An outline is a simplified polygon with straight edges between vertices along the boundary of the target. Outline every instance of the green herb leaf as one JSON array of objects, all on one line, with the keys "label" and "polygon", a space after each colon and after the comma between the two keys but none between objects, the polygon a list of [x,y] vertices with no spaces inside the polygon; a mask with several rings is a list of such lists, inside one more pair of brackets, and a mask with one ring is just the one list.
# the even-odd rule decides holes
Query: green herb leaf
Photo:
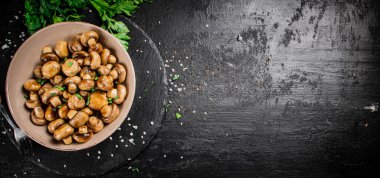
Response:
[{"label": "green herb leaf", "polygon": [[58,107],[59,109],[62,108],[63,105],[59,105]]},{"label": "green herb leaf", "polygon": [[97,75],[94,79],[96,82],[98,80],[98,76]]},{"label": "green herb leaf", "polygon": [[165,112],[171,111],[170,110],[170,108],[171,104],[168,104],[164,106],[165,108]]},{"label": "green herb leaf", "polygon": [[42,84],[46,83],[46,80],[42,79],[37,79],[37,81],[40,85],[44,85]]},{"label": "green herb leaf", "polygon": [[50,96],[53,96],[51,97],[58,95],[55,93],[51,93]]},{"label": "green herb leaf", "polygon": [[68,66],[71,67],[73,64],[73,62],[68,62]]},{"label": "green herb leaf", "polygon": [[67,100],[63,98],[61,100],[65,103],[67,103]]},{"label": "green herb leaf", "polygon": [[91,87],[91,93],[95,92],[97,90],[93,87]]},{"label": "green herb leaf", "polygon": [[91,96],[90,94],[87,98],[86,105],[87,107],[90,103],[90,96]]},{"label": "green herb leaf", "polygon": [[117,96],[112,99],[115,100],[119,99],[119,96]]},{"label": "green herb leaf", "polygon": [[75,92],[75,96],[79,99],[83,99],[83,98],[80,94],[76,93]]},{"label": "green herb leaf", "polygon": [[172,81],[176,81],[176,80],[180,79],[180,75],[176,75],[178,74],[174,75],[172,78]]},{"label": "green herb leaf", "polygon": [[27,99],[29,99],[29,96],[26,94],[24,94],[24,98]]},{"label": "green herb leaf", "polygon": [[56,88],[60,90],[60,91],[64,91],[65,89],[65,87],[57,85],[53,87]]},{"label": "green herb leaf", "polygon": [[107,99],[109,104],[112,104],[113,102],[113,98],[109,98]]},{"label": "green herb leaf", "polygon": [[175,117],[178,119],[180,119],[184,116],[180,113],[176,112],[175,115]]}]

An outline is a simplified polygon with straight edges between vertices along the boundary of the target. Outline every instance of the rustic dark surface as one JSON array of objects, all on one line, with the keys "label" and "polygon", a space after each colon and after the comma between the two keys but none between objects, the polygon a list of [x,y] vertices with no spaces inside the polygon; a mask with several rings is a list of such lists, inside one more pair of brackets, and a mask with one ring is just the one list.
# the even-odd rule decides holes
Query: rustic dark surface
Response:
[{"label": "rustic dark surface", "polygon": [[[169,74],[178,74],[182,77],[169,86],[169,99],[172,103],[170,108],[155,139],[143,153],[129,165],[108,174],[106,176],[165,177],[208,177],[212,176],[229,177],[274,177],[279,176],[294,177],[333,177],[360,176],[372,174],[379,176],[378,168],[380,164],[380,116],[376,108],[380,99],[380,62],[378,57],[380,46],[379,5],[374,1],[365,0],[331,1],[303,0],[299,1],[265,0],[250,1],[246,0],[235,1],[197,0],[156,0],[152,3],[142,6],[132,19],[149,35],[157,45],[164,60]],[[51,177],[55,175],[22,160],[5,135],[0,134],[0,171],[2,176],[32,176]],[[1,47],[9,31],[18,35],[25,30],[20,21],[10,23],[22,8],[22,4],[12,1],[3,5],[0,31],[2,35],[0,42]],[[7,49],[2,51],[0,76],[4,76],[13,50]],[[180,112],[185,116],[179,120],[174,117],[175,112]],[[1,77],[1,91],[3,96],[5,77]],[[130,171],[129,166],[139,168],[139,173]]]}]

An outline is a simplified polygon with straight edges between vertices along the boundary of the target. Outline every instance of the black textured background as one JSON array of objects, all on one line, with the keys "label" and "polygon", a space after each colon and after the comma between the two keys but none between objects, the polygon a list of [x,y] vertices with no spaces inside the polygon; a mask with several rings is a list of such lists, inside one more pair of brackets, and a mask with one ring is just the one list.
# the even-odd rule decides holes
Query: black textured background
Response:
[{"label": "black textured background", "polygon": [[[380,98],[379,23],[380,7],[375,0],[300,0],[296,1],[268,0],[156,0],[150,4],[143,5],[132,19],[151,37],[158,47],[167,67],[168,74],[179,74],[182,78],[170,85],[169,99],[172,103],[155,140],[149,146],[130,166],[139,168],[139,173],[130,171],[129,165],[108,174],[108,176],[163,177],[282,177],[359,177],[372,174],[379,176],[380,156],[380,116],[378,111],[372,112],[365,107],[378,105]],[[0,176],[32,176],[51,177],[55,175],[24,161],[10,143],[6,135],[0,134]],[[15,0],[3,4],[0,12],[1,32],[0,46],[4,45],[4,40],[9,37],[8,32],[17,36],[25,29],[20,19],[15,21],[14,15],[22,16],[17,11],[23,11],[23,3]],[[4,95],[4,77],[14,48],[3,50],[0,62],[1,94]],[[184,117],[179,120],[175,119],[174,114],[179,108]]]}]

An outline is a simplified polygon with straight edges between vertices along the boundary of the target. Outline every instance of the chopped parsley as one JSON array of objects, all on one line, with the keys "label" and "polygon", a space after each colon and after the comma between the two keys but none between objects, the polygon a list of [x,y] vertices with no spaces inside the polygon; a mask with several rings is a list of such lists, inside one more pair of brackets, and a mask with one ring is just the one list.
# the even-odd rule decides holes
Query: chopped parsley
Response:
[{"label": "chopped parsley", "polygon": [[109,104],[112,104],[113,102],[113,98],[109,98],[107,99]]},{"label": "chopped parsley", "polygon": [[180,75],[177,74],[172,77],[172,81],[175,81],[180,79]]},{"label": "chopped parsley", "polygon": [[165,112],[171,111],[170,110],[170,108],[171,104],[168,104],[164,106],[165,110]]},{"label": "chopped parsley", "polygon": [[115,100],[119,99],[119,96],[114,97],[116,98],[112,98]]},{"label": "chopped parsley", "polygon": [[26,94],[24,94],[24,98],[27,99],[29,99],[29,96]]},{"label": "chopped parsley", "polygon": [[60,90],[60,91],[64,91],[65,89],[65,87],[57,85],[53,87],[56,88]]},{"label": "chopped parsley", "polygon": [[175,115],[176,119],[180,119],[184,116],[180,113],[176,112]]},{"label": "chopped parsley", "polygon": [[75,96],[79,99],[83,99],[83,98],[80,94],[76,93],[75,92]]},{"label": "chopped parsley", "polygon": [[97,75],[94,79],[96,82],[98,80],[98,76]]},{"label": "chopped parsley", "polygon": [[90,94],[87,98],[86,105],[87,107],[90,103],[90,96],[91,96]]},{"label": "chopped parsley", "polygon": [[53,96],[51,97],[58,95],[55,93],[51,93],[50,96]]},{"label": "chopped parsley", "polygon": [[73,64],[73,62],[68,62],[68,66],[71,67]]},{"label": "chopped parsley", "polygon": [[65,103],[67,103],[67,100],[63,98],[62,97],[62,101]]},{"label": "chopped parsley", "polygon": [[58,107],[59,109],[62,108],[63,105],[59,105]]},{"label": "chopped parsley", "polygon": [[93,86],[91,89],[91,93],[95,92],[96,90]]},{"label": "chopped parsley", "polygon": [[42,84],[46,83],[46,80],[42,79],[37,79],[37,81],[40,85],[44,85]]}]

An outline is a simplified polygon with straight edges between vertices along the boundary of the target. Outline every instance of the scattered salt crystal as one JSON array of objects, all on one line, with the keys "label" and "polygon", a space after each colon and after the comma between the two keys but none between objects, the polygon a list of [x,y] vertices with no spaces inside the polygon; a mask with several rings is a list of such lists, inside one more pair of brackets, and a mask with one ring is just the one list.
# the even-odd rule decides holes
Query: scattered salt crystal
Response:
[{"label": "scattered salt crystal", "polygon": [[11,20],[8,22],[12,23],[14,21]]},{"label": "scattered salt crystal", "polygon": [[6,44],[5,44],[0,48],[5,49],[10,47]]},{"label": "scattered salt crystal", "polygon": [[110,140],[112,140],[112,137],[109,137]]},{"label": "scattered salt crystal", "polygon": [[130,122],[129,124],[128,122],[128,126],[131,126]]},{"label": "scattered salt crystal", "polygon": [[147,42],[146,38],[145,40],[144,38],[144,42]]},{"label": "scattered salt crystal", "polygon": [[195,109],[194,111],[193,109],[193,113],[196,113]]},{"label": "scattered salt crystal", "polygon": [[87,153],[87,156],[90,156],[90,153]]},{"label": "scattered salt crystal", "polygon": [[92,11],[90,8],[89,10],[90,14]]},{"label": "scattered salt crystal", "polygon": [[118,145],[115,145],[115,148],[118,148]]},{"label": "scattered salt crystal", "polygon": [[8,32],[8,34],[11,34],[11,32]]},{"label": "scattered salt crystal", "polygon": [[161,66],[160,68],[159,66],[159,70],[162,70]]},{"label": "scattered salt crystal", "polygon": [[126,143],[125,147],[129,147],[128,146]]},{"label": "scattered salt crystal", "polygon": [[178,92],[181,92],[182,90],[182,88],[177,88]]},{"label": "scattered salt crystal", "polygon": [[166,158],[166,154],[162,156],[164,157],[165,158]]},{"label": "scattered salt crystal", "polygon": [[128,121],[132,119],[130,118],[129,116],[127,119]]},{"label": "scattered salt crystal", "polygon": [[144,136],[141,136],[141,138],[144,138]]},{"label": "scattered salt crystal", "polygon": [[139,99],[141,99],[141,96],[138,96]]},{"label": "scattered salt crystal", "polygon": [[119,126],[117,130],[121,130],[121,128]]},{"label": "scattered salt crystal", "polygon": [[40,159],[37,159],[37,162],[40,162]]},{"label": "scattered salt crystal", "polygon": [[175,70],[176,69],[172,68],[172,72],[175,72]]},{"label": "scattered salt crystal", "polygon": [[152,121],[149,123],[152,125],[154,125],[154,122]]},{"label": "scattered salt crystal", "polygon": [[186,67],[182,69],[184,70],[183,71],[187,70],[189,68]]},{"label": "scattered salt crystal", "polygon": [[145,144],[145,141],[142,141],[142,144]]},{"label": "scattered salt crystal", "polygon": [[184,58],[189,59],[189,57],[187,56]]},{"label": "scattered salt crystal", "polygon": [[160,20],[159,22],[158,20],[158,24],[161,24]]},{"label": "scattered salt crystal", "polygon": [[179,158],[183,159],[183,156],[182,156]]},{"label": "scattered salt crystal", "polygon": [[18,16],[14,16],[14,17],[16,20],[20,18]]},{"label": "scattered salt crystal", "polygon": [[131,126],[135,129],[137,129],[139,127],[136,125]]},{"label": "scattered salt crystal", "polygon": [[209,27],[209,24],[206,24],[206,27]]},{"label": "scattered salt crystal", "polygon": [[137,50],[136,48],[136,52],[139,52],[138,48]]},{"label": "scattered salt crystal", "polygon": [[114,155],[113,156],[112,152],[110,156],[113,157]]},{"label": "scattered salt crystal", "polygon": [[148,74],[151,72],[147,71],[145,72]]},{"label": "scattered salt crystal", "polygon": [[167,64],[165,64],[164,67],[168,68],[170,66]]},{"label": "scattered salt crystal", "polygon": [[124,141],[124,139],[122,139],[119,141],[123,143]]},{"label": "scattered salt crystal", "polygon": [[183,124],[181,121],[180,125],[182,126]]},{"label": "scattered salt crystal", "polygon": [[101,154],[101,152],[102,151],[98,150],[98,154]]},{"label": "scattered salt crystal", "polygon": [[160,42],[157,44],[161,45],[161,42]]},{"label": "scattered salt crystal", "polygon": [[63,167],[66,168],[66,164],[64,164]]},{"label": "scattered salt crystal", "polygon": [[130,132],[130,136],[133,136],[133,132]]},{"label": "scattered salt crystal", "polygon": [[143,135],[146,135],[146,132],[144,130]]},{"label": "scattered salt crystal", "polygon": [[135,145],[133,137],[132,139],[127,140],[134,145]]},{"label": "scattered salt crystal", "polygon": [[180,66],[182,67],[183,65],[181,62]]},{"label": "scattered salt crystal", "polygon": [[100,156],[98,156],[97,159],[100,159]]},{"label": "scattered salt crystal", "polygon": [[[131,158],[128,158],[128,160],[131,160]],[[130,169],[130,168],[129,167],[129,169]]]},{"label": "scattered salt crystal", "polygon": [[177,87],[176,83],[175,85],[174,83],[174,87]]},{"label": "scattered salt crystal", "polygon": [[169,100],[168,103],[171,104],[173,102]]},{"label": "scattered salt crystal", "polygon": [[120,140],[122,137],[122,135],[120,135],[119,138]]},{"label": "scattered salt crystal", "polygon": [[207,112],[204,112],[205,115],[207,115]]},{"label": "scattered salt crystal", "polygon": [[170,93],[172,90],[172,88],[169,88]]}]

